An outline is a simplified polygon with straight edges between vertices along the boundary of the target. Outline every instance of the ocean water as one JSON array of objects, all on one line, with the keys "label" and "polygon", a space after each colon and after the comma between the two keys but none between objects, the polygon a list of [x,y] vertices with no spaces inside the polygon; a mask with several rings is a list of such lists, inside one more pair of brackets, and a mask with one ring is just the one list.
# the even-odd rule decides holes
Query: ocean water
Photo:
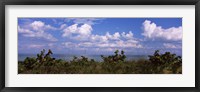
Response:
[{"label": "ocean water", "polygon": [[[81,55],[72,55],[58,54],[55,54],[51,55],[52,57],[58,59],[62,59],[68,61],[72,60],[74,56],[75,56],[79,58],[81,58]],[[148,56],[146,55],[126,55],[126,60],[133,60],[144,59],[148,59]],[[26,57],[36,57],[34,58],[38,57],[34,54],[18,54],[18,61],[24,61]],[[101,55],[82,55],[88,58],[89,59],[94,59],[96,61],[103,61],[103,58],[102,60]],[[103,56],[107,56],[109,55],[105,55]]]}]

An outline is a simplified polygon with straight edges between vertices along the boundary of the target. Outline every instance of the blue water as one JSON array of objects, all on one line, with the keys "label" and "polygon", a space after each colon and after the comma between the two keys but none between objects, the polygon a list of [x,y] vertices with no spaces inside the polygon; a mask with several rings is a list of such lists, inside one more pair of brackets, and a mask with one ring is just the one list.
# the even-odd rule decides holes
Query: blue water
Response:
[{"label": "blue water", "polygon": [[[68,61],[72,60],[74,56],[79,57],[77,58],[81,58],[81,55],[72,55],[58,54],[54,54],[50,56],[54,57],[52,58],[60,59]],[[146,55],[126,55],[126,60],[133,60],[144,59],[148,59],[148,56]],[[36,59],[36,55],[34,54],[18,54],[18,61],[25,61],[23,60],[27,57],[35,57]],[[94,59],[96,61],[102,61],[101,55],[82,55],[90,59]],[[109,55],[105,55],[103,56],[107,56]]]}]

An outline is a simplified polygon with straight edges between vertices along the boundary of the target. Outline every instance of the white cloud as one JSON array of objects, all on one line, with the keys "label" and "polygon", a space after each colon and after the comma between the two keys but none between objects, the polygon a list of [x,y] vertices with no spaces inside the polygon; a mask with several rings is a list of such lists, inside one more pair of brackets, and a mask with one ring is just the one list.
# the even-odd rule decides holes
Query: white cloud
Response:
[{"label": "white cloud", "polygon": [[117,44],[115,43],[100,43],[95,45],[98,47],[103,48],[116,47],[117,47]]},{"label": "white cloud", "polygon": [[143,46],[137,42],[136,41],[128,40],[126,41],[121,40],[117,41],[104,42],[100,41],[92,42],[87,41],[89,42],[79,42],[78,44],[70,42],[66,42],[61,44],[68,48],[71,47],[86,48],[104,48],[102,49],[109,48],[143,48]]},{"label": "white cloud", "polygon": [[[62,37],[65,37],[74,40],[78,41],[78,44],[72,43],[73,42],[68,42],[61,44],[68,48],[77,46],[79,48],[98,48],[143,48],[143,46],[142,45],[138,43],[138,41],[133,38],[133,34],[130,30],[129,33],[122,32],[124,33],[115,32],[114,34],[111,34],[108,32],[107,31],[105,35],[98,35],[92,34],[92,30],[93,30],[92,26],[88,24],[81,24],[83,25],[77,24],[73,24],[73,25],[66,27],[63,31]],[[126,39],[121,39],[124,38]]]},{"label": "white cloud", "polygon": [[37,38],[37,39],[41,38],[45,39],[49,41],[57,41],[57,39],[50,34],[43,31],[44,30],[36,31],[31,31],[28,29],[20,28],[22,27],[18,26],[18,31],[21,35],[22,33],[22,36],[26,37]]},{"label": "white cloud", "polygon": [[93,30],[91,26],[92,25],[84,24],[79,27],[78,28],[78,24],[74,24],[64,29],[63,32],[62,37],[67,37],[73,34],[76,34],[82,36],[89,36],[90,35],[92,30]]},{"label": "white cloud", "polygon": [[[92,25],[84,24],[80,26],[77,25],[79,24],[74,24],[64,29],[63,32],[62,37],[66,37],[77,40],[88,40],[91,35],[92,30],[93,30],[91,26]],[[72,36],[73,34],[77,36]]]},{"label": "white cloud", "polygon": [[122,32],[121,36],[122,34],[122,38],[123,37],[127,39],[133,39],[133,34],[130,30],[129,33],[126,34],[125,32]]},{"label": "white cloud", "polygon": [[95,41],[103,42],[107,42],[111,40],[113,41],[116,40],[120,40],[121,36],[119,32],[115,32],[114,34],[111,34],[108,32],[107,31],[105,35],[92,35],[90,36],[90,40],[94,42]]},{"label": "white cloud", "polygon": [[50,25],[46,25],[44,22],[40,21],[35,21],[31,23],[26,26],[26,28],[20,28],[20,26],[18,26],[18,32],[20,33],[25,37],[30,37],[40,39],[40,38],[45,39],[49,41],[57,41],[57,39],[51,35],[52,34],[46,32],[46,31],[51,30],[58,30],[58,28],[53,27]]},{"label": "white cloud", "polygon": [[50,25],[45,25],[44,30],[59,30],[57,28],[53,27]]},{"label": "white cloud", "polygon": [[40,39],[40,38],[50,41],[57,41],[57,39],[51,35],[52,34],[46,32],[46,31],[51,30],[58,30],[58,28],[53,27],[50,25],[46,25],[44,22],[40,21],[33,21],[33,22],[24,26],[23,27],[25,28],[21,28],[18,24],[18,33],[22,34],[22,36],[26,37],[30,37]]},{"label": "white cloud", "polygon": [[132,39],[127,40],[126,42],[135,44],[138,43],[139,43],[139,41]]},{"label": "white cloud", "polygon": [[44,27],[45,24],[43,22],[39,21],[35,21],[29,25],[34,29],[32,30],[39,30],[43,27]]},{"label": "white cloud", "polygon": [[33,33],[33,32],[27,29],[24,29],[19,26],[18,27],[18,32],[20,33],[29,34]]},{"label": "white cloud", "polygon": [[119,33],[120,32],[117,32],[113,34],[113,39],[119,39],[121,37]]},{"label": "white cloud", "polygon": [[93,42],[97,41],[98,42],[107,42],[108,40],[107,36],[103,36],[102,34],[102,36],[98,35],[91,35],[90,40]]},{"label": "white cloud", "polygon": [[117,32],[112,35],[111,36],[109,32],[106,32],[106,35],[105,35],[108,39],[113,40],[119,40],[121,36],[120,36],[119,32]]},{"label": "white cloud", "polygon": [[178,48],[182,48],[182,46],[181,45],[177,45],[170,43],[163,43],[163,46],[166,48],[173,48],[177,49]]},{"label": "white cloud", "polygon": [[45,23],[41,21],[35,21],[33,22],[29,25],[32,29],[36,31],[45,30],[57,30],[57,28],[53,27],[50,25],[45,25]]},{"label": "white cloud", "polygon": [[178,41],[182,40],[182,28],[181,26],[176,28],[177,27],[173,27],[166,29],[164,29],[160,26],[155,25],[157,24],[150,22],[152,21],[146,20],[145,20],[143,24],[143,28],[144,32],[143,31],[142,35],[149,39],[156,40],[156,39],[160,39],[174,41]]},{"label": "white cloud", "polygon": [[90,36],[91,35],[78,35],[70,38],[77,41],[88,41]]},{"label": "white cloud", "polygon": [[80,27],[79,28],[78,33],[79,31],[80,35],[90,35],[92,30],[93,30],[91,26],[87,24],[84,24]]},{"label": "white cloud", "polygon": [[72,25],[68,27],[63,30],[64,34],[63,32],[62,37],[66,37],[74,33],[78,33],[76,32],[78,28],[77,27],[78,24],[73,24],[75,25]]},{"label": "white cloud", "polygon": [[125,41],[119,40],[121,41],[116,41],[116,43],[118,47],[129,48],[143,48],[141,44],[138,44],[138,42],[134,40],[129,40]]},{"label": "white cloud", "polygon": [[116,32],[113,34],[111,34],[108,32],[107,31],[105,35],[98,35],[92,34],[93,29],[91,25],[87,24],[83,24],[79,26],[79,24],[73,24],[73,25],[66,27],[63,31],[62,37],[64,37],[75,40],[80,41],[86,41],[97,42],[95,41],[100,42],[107,42],[111,41],[122,40],[122,37],[126,39],[127,40],[132,40],[130,41],[139,42],[135,40],[134,41],[133,34],[130,30],[129,33],[127,33],[123,32],[123,33]]}]

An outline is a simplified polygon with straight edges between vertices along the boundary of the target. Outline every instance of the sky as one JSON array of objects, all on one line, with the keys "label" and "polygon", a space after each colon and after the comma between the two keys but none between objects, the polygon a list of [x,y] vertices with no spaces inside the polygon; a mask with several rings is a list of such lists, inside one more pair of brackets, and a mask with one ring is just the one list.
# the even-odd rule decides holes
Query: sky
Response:
[{"label": "sky", "polygon": [[45,50],[51,49],[54,53],[59,54],[88,55],[111,54],[116,50],[124,50],[126,55],[146,55],[153,54],[155,50],[159,50],[163,53],[167,51],[180,55],[182,54],[182,18],[18,18],[18,54],[23,53],[32,54],[39,53],[43,49],[47,49]]}]

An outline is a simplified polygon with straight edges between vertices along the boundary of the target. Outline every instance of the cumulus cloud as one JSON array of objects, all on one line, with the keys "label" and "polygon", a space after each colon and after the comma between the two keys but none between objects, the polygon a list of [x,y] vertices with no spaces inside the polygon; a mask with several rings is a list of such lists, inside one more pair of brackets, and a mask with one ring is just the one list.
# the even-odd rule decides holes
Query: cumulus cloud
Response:
[{"label": "cumulus cloud", "polygon": [[39,21],[35,21],[29,25],[35,30],[38,30],[42,28],[42,26],[43,28],[45,24],[43,22]]},{"label": "cumulus cloud", "polygon": [[121,36],[120,36],[119,32],[116,32],[112,35],[111,36],[109,32],[107,32],[106,35],[107,38],[111,40],[119,40]]},{"label": "cumulus cloud", "polygon": [[39,21],[34,21],[31,23],[26,25],[25,28],[21,28],[18,24],[18,33],[22,34],[22,36],[27,37],[35,38],[40,39],[40,38],[50,41],[57,41],[57,40],[54,36],[47,32],[49,30],[58,30],[58,28],[53,27],[50,25],[43,23],[45,22]]},{"label": "cumulus cloud", "polygon": [[38,31],[43,30],[56,30],[58,29],[49,25],[45,25],[45,23],[41,21],[36,21],[32,22],[29,26],[33,29],[32,30]]},{"label": "cumulus cloud", "polygon": [[129,33],[122,32],[121,34],[118,32],[113,33],[115,34],[111,34],[108,32],[107,31],[105,35],[93,35],[93,33],[90,37],[90,40],[94,42],[95,41],[106,42],[111,41],[122,40],[122,38],[125,38],[125,40],[130,40],[135,42],[139,42],[135,40],[133,36],[133,34],[130,30]]},{"label": "cumulus cloud", "polygon": [[90,36],[93,29],[92,29],[91,25],[85,24],[84,24],[80,26],[77,25],[79,24],[74,24],[64,29],[63,32],[62,37],[66,37],[77,40],[88,40]]},{"label": "cumulus cloud", "polygon": [[108,32],[107,31],[105,35],[93,35],[93,34],[89,37],[92,42],[98,41],[101,42],[107,42],[113,40],[111,41],[120,40],[121,36],[119,32],[115,32],[114,34],[111,34]]},{"label": "cumulus cloud", "polygon": [[105,33],[105,35],[102,35],[92,34],[93,29],[91,25],[87,24],[81,24],[83,25],[77,24],[73,24],[73,25],[66,27],[63,31],[62,37],[68,38],[74,40],[78,41],[78,43],[71,43],[74,41],[70,42],[62,43],[66,48],[69,48],[77,46],[79,48],[143,48],[143,46],[142,45],[138,43],[138,41],[134,39],[133,34],[130,30],[129,33],[121,32],[123,33],[116,32],[112,34],[111,34],[108,32]]},{"label": "cumulus cloud", "polygon": [[64,34],[63,32],[62,37],[66,37],[72,34],[77,33],[77,28],[78,30],[77,25],[79,24],[75,24],[73,25],[72,25],[63,30]]},{"label": "cumulus cloud", "polygon": [[91,35],[90,40],[90,41],[94,42],[98,41],[99,42],[107,42],[108,40],[108,38],[106,36],[102,35]]},{"label": "cumulus cloud", "polygon": [[181,25],[180,27],[173,27],[166,29],[165,29],[160,26],[155,25],[157,24],[150,22],[152,21],[146,20],[143,22],[143,27],[144,33],[143,31],[142,35],[149,39],[155,40],[158,39],[173,41],[178,41],[182,40],[182,29]]},{"label": "cumulus cloud", "polygon": [[127,39],[133,39],[133,34],[130,30],[129,33],[126,34],[125,32],[122,32],[121,36],[122,34],[122,38],[123,37]]},{"label": "cumulus cloud", "polygon": [[63,32],[62,37],[68,37],[72,35],[73,34],[79,35],[77,36],[79,37],[81,36],[86,37],[84,36],[88,37],[91,33],[92,29],[93,30],[91,26],[92,25],[84,24],[79,27],[78,24],[74,24],[64,29]]},{"label": "cumulus cloud", "polygon": [[92,30],[93,30],[91,26],[87,24],[83,24],[81,27],[80,26],[78,31],[80,35],[85,35],[83,36],[87,35],[90,35]]}]

